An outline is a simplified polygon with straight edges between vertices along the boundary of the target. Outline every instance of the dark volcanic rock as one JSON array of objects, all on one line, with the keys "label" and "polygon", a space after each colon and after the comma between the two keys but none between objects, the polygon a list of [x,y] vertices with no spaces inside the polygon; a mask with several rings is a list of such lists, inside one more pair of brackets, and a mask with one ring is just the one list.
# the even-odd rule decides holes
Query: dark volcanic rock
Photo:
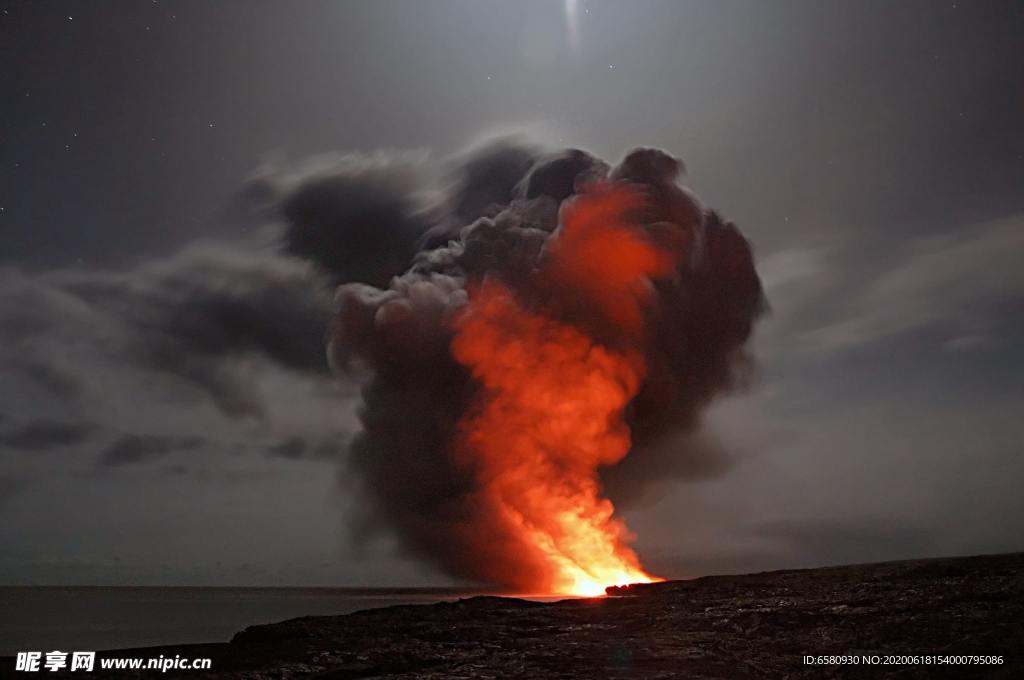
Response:
[{"label": "dark volcanic rock", "polygon": [[[333,617],[310,617],[248,628],[224,645],[186,646],[134,652],[135,656],[211,656],[215,673],[199,677],[263,678],[672,678],[971,677],[1024,678],[1024,554],[1015,554],[771,572],[740,576],[720,576],[611,589],[612,597],[544,603],[494,597],[476,597],[451,603],[389,607]],[[888,655],[1003,656],[999,665],[881,665]],[[804,655],[879,655],[879,665],[804,665]],[[110,678],[148,677],[117,670]]]}]

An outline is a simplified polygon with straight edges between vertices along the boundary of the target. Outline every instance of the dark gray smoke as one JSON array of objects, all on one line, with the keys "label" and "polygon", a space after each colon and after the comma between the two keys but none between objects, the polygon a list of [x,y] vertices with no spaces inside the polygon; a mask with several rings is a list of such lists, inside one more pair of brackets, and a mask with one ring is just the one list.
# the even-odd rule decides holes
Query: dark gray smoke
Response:
[{"label": "dark gray smoke", "polygon": [[286,223],[283,245],[285,252],[313,261],[336,283],[356,281],[385,287],[391,277],[403,272],[418,249],[418,242],[434,221],[429,217],[417,192],[422,155],[380,153],[370,156],[356,154],[326,158],[289,174],[269,170],[250,180],[245,193],[253,203],[272,208]]},{"label": "dark gray smoke", "polygon": [[[662,150],[645,148],[633,150],[614,168],[583,150],[543,153],[532,145],[505,140],[471,153],[454,173],[446,196],[428,210],[415,209],[409,185],[355,197],[343,177],[297,187],[280,202],[289,222],[288,251],[309,256],[342,284],[337,291],[338,313],[331,336],[329,358],[335,367],[364,377],[360,432],[353,439],[344,480],[359,493],[359,538],[367,538],[380,530],[395,532],[403,548],[459,578],[514,585],[513,565],[493,564],[505,537],[464,531],[480,508],[474,507],[472,475],[454,461],[451,447],[456,426],[478,388],[450,353],[452,315],[467,302],[467,287],[493,276],[518,293],[536,300],[571,296],[571,292],[525,285],[551,240],[558,238],[558,215],[562,205],[595,180],[630,183],[645,193],[647,205],[639,219],[654,238],[685,238],[684,257],[673,279],[658,283],[644,351],[650,373],[627,413],[633,433],[633,449],[620,464],[602,471],[606,490],[613,501],[628,502],[641,496],[652,482],[669,478],[695,478],[721,473],[729,461],[711,437],[698,434],[700,414],[710,400],[741,385],[750,361],[744,347],[765,304],[748,243],[736,228],[677,184],[683,164]],[[569,310],[581,302],[565,299],[558,307]]]}]

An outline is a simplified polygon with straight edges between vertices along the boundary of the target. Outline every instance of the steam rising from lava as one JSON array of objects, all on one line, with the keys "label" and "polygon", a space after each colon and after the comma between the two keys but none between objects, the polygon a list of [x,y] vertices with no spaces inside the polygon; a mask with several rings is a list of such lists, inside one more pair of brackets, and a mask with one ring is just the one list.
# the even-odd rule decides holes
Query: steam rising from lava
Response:
[{"label": "steam rising from lava", "polygon": [[[615,464],[630,450],[629,430],[623,419],[624,408],[636,394],[646,369],[643,355],[632,348],[641,331],[643,304],[651,298],[650,277],[667,277],[674,268],[674,254],[650,241],[639,228],[622,221],[627,210],[639,208],[642,198],[625,185],[593,187],[564,206],[561,231],[543,254],[530,286],[576,289],[601,322],[608,340],[621,350],[597,343],[598,330],[567,324],[557,296],[529,309],[503,284],[489,279],[471,291],[468,303],[455,320],[456,334],[451,348],[457,360],[468,367],[483,390],[460,423],[456,449],[458,462],[474,472],[480,506],[489,508],[506,533],[521,543],[519,550],[544,567],[533,578],[545,592],[600,594],[606,585],[651,581],[634,552],[624,545],[628,534],[609,500],[601,497],[597,468]],[[539,298],[526,292],[526,301]]]},{"label": "steam rising from lava", "polygon": [[[321,208],[306,211],[317,219],[305,224],[302,210],[290,213],[292,239],[312,230],[343,245],[346,233],[359,233],[357,243],[375,253],[372,237],[416,251],[406,272],[396,272],[385,289],[354,280],[348,271],[330,271],[341,284],[329,352],[334,367],[363,376],[362,430],[353,441],[346,481],[357,485],[361,515],[356,536],[365,539],[381,528],[395,533],[404,548],[455,576],[525,591],[594,594],[613,584],[651,580],[629,544],[631,536],[612,504],[655,478],[700,473],[707,460],[692,445],[701,410],[714,396],[738,385],[749,362],[743,348],[765,303],[748,244],[738,231],[676,183],[682,163],[658,149],[636,149],[614,168],[578,149],[545,156],[532,147],[501,142],[466,160],[444,206],[410,216],[403,207],[392,230],[385,223],[371,227],[347,212],[335,224]],[[396,215],[374,203],[363,215]],[[429,223],[412,242],[408,225]],[[388,205],[409,206],[409,195],[401,195]],[[390,203],[384,194],[370,202]]]}]

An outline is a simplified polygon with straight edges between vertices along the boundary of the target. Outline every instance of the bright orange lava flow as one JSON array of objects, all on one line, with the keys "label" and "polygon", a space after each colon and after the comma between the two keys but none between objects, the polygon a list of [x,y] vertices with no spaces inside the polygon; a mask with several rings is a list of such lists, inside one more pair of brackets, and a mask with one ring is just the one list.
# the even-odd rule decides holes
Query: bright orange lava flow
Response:
[{"label": "bright orange lava flow", "polygon": [[[630,433],[622,413],[639,388],[646,370],[642,354],[622,342],[613,349],[598,343],[577,326],[559,320],[556,313],[526,309],[505,285],[490,280],[472,292],[465,312],[457,319],[452,351],[457,360],[469,368],[483,389],[481,397],[461,423],[457,448],[460,459],[474,470],[481,488],[479,502],[497,517],[503,532],[515,538],[517,548],[528,553],[521,562],[539,566],[536,574],[524,575],[518,580],[543,592],[588,596],[603,595],[607,586],[660,580],[645,571],[628,543],[632,537],[609,500],[602,497],[597,469],[620,461],[630,450]],[[563,219],[563,229],[546,263],[551,282],[562,282],[601,311],[606,321],[632,335],[637,332],[650,277],[663,274],[672,263],[634,226],[618,223],[619,212],[635,204],[635,195],[613,189],[579,201]]]}]

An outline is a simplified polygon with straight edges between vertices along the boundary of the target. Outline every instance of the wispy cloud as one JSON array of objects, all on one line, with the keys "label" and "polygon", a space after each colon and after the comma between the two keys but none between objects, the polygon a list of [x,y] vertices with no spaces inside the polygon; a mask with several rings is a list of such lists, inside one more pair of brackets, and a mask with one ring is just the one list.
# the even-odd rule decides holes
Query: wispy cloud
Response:
[{"label": "wispy cloud", "polygon": [[936,345],[952,349],[980,348],[990,344],[989,329],[998,324],[1004,307],[1024,301],[1024,268],[1019,265],[1024,252],[1024,215],[1014,215],[999,220],[962,227],[939,236],[881,243],[874,255],[847,252],[841,243],[821,249],[794,248],[778,251],[764,258],[759,266],[773,306],[774,318],[769,324],[768,335],[774,339],[785,338],[785,348],[822,356],[869,346],[914,332],[927,331],[937,334]]}]

